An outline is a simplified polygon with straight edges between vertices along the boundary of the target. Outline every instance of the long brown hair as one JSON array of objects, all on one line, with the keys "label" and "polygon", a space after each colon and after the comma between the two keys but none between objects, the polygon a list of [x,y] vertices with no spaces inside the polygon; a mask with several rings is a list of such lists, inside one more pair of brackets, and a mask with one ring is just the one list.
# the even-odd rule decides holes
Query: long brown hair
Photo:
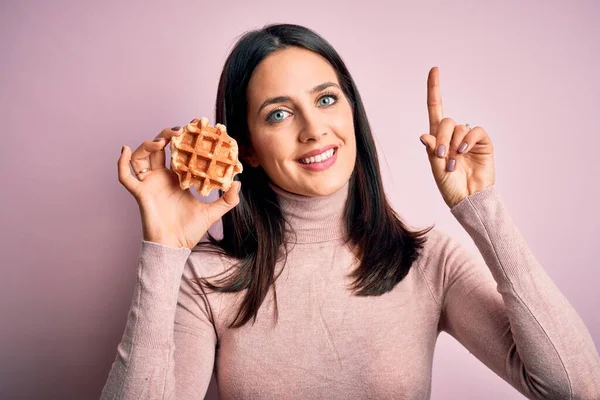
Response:
[{"label": "long brown hair", "polygon": [[[357,88],[342,59],[331,45],[315,32],[302,26],[289,24],[276,24],[246,33],[239,39],[226,60],[219,82],[216,103],[216,122],[227,126],[229,135],[236,139],[241,149],[251,144],[247,123],[246,92],[251,75],[260,62],[275,51],[294,46],[310,50],[324,57],[336,71],[342,90],[352,106],[357,149],[357,160],[349,182],[349,190],[344,216],[346,240],[356,251],[360,264],[349,276],[354,279],[351,289],[356,296],[377,296],[392,290],[408,273],[426,241],[425,236],[434,226],[421,231],[410,231],[390,206],[384,192],[376,149],[366,113]],[[286,222],[275,193],[269,185],[269,178],[261,167],[253,168],[244,163],[244,172],[236,177],[242,182],[239,204],[222,217],[223,237],[220,241],[209,233],[207,242],[199,243],[193,251],[209,251],[239,260],[232,266],[234,273],[213,284],[204,277],[196,282],[217,292],[238,292],[247,290],[235,319],[228,327],[237,329],[252,319],[256,320],[258,311],[272,284],[276,311],[275,268],[278,260],[286,258],[288,249],[284,242]]]}]

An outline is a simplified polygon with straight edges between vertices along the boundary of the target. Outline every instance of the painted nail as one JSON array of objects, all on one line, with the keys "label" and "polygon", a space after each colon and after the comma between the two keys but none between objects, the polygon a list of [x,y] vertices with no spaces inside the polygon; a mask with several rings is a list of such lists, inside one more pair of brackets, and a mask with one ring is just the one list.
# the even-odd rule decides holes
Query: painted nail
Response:
[{"label": "painted nail", "polygon": [[427,147],[427,143],[421,138],[420,137],[420,141]]},{"label": "painted nail", "polygon": [[122,154],[125,148],[125,146],[122,146],[121,154]]},{"label": "painted nail", "polygon": [[466,142],[464,143],[459,147],[458,152],[458,153],[462,153],[463,152],[467,149],[468,145]]},{"label": "painted nail", "polygon": [[176,127],[172,127],[171,130],[176,131],[177,131],[182,127],[178,126],[174,126]]},{"label": "painted nail", "polygon": [[456,160],[454,159],[450,159],[448,163],[448,171],[454,171],[456,164]]},{"label": "painted nail", "polygon": [[198,122],[198,119],[194,118],[196,119],[191,120],[190,123],[193,123]]},{"label": "painted nail", "polygon": [[162,138],[157,138],[152,141],[154,142],[160,142],[164,139]]},{"label": "painted nail", "polygon": [[444,146],[443,144],[439,146],[438,149],[437,153],[438,157],[444,157],[446,152],[445,144]]}]

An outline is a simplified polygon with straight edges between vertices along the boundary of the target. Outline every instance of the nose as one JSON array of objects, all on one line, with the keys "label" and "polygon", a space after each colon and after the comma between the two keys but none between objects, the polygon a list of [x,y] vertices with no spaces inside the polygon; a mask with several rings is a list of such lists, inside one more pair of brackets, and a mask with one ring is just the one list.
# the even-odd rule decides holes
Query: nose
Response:
[{"label": "nose", "polygon": [[304,143],[311,140],[319,141],[322,136],[326,135],[328,131],[327,125],[325,124],[323,116],[319,116],[318,111],[311,113],[304,113],[303,121],[303,125],[301,129],[299,137],[300,141]]}]

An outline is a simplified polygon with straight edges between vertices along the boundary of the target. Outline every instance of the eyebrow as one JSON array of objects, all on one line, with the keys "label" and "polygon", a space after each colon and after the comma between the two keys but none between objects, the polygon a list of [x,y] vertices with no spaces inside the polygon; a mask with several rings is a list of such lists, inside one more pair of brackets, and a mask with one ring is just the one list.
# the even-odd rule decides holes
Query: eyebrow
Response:
[{"label": "eyebrow", "polygon": [[[271,104],[286,102],[292,101],[289,96],[278,96],[276,97],[268,98],[262,103],[258,110],[258,114],[265,107]],[[308,92],[311,94],[313,94],[321,91],[329,87],[334,86],[339,89],[339,87],[336,83],[332,82],[326,82],[316,86]]]}]

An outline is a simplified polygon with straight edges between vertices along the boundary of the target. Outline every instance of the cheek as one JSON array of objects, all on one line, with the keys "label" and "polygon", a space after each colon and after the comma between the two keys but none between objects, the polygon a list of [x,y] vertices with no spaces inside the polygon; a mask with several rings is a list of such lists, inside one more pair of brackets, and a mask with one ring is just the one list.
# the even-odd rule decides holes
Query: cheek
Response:
[{"label": "cheek", "polygon": [[261,141],[256,143],[255,148],[262,164],[265,165],[270,165],[278,163],[280,160],[289,158],[286,156],[290,153],[287,148],[286,143],[283,143],[274,137],[265,137]]},{"label": "cheek", "polygon": [[340,125],[338,129],[342,137],[348,150],[352,150],[346,153],[353,158],[356,156],[356,145],[355,130],[354,126],[352,110],[349,105],[343,116],[339,121]]},{"label": "cheek", "polygon": [[345,104],[344,108],[341,112],[337,114],[337,118],[335,119],[334,123],[339,132],[346,137],[353,135],[354,130],[353,117],[352,110],[349,104]]}]

